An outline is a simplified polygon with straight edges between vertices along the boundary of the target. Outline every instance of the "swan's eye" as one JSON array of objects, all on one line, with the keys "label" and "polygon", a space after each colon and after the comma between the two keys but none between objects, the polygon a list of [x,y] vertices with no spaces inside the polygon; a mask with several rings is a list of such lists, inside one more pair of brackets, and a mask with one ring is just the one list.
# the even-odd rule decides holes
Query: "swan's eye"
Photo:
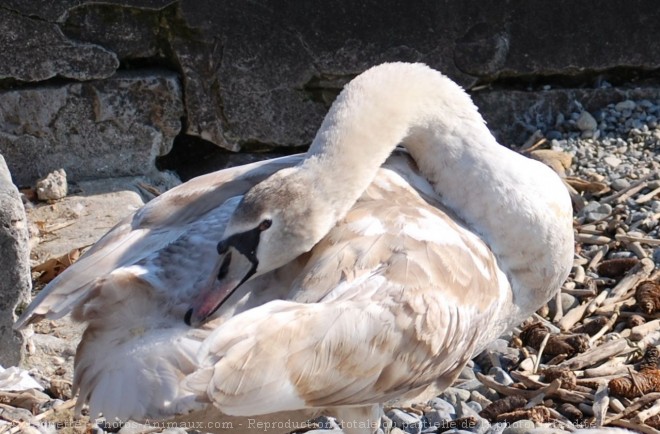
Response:
[{"label": "swan's eye", "polygon": [[259,224],[258,228],[260,231],[264,231],[271,227],[272,223],[272,220],[268,219],[265,220],[264,220]]}]

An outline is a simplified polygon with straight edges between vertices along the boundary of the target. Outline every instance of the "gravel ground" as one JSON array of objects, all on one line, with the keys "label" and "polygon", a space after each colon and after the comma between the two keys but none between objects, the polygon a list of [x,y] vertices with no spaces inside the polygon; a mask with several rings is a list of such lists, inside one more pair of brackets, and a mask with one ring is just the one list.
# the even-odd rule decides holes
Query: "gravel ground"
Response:
[{"label": "gravel ground", "polygon": [[[382,431],[393,433],[534,433],[547,434],[601,426],[622,427],[646,433],[660,433],[660,373],[657,369],[658,355],[654,349],[660,342],[660,288],[655,283],[655,273],[660,261],[659,217],[660,213],[660,128],[660,101],[622,101],[589,114],[575,101],[572,112],[558,115],[555,122],[538,131],[519,151],[545,162],[564,175],[574,200],[577,247],[574,268],[557,299],[540,309],[536,315],[506,338],[498,340],[471,362],[454,385],[432,401],[409,408],[388,408]],[[32,423],[22,425],[25,430],[43,430],[36,419],[51,421],[71,416],[67,413],[48,411],[54,407],[70,402],[65,380],[58,389],[52,373],[33,372],[48,393],[35,393],[34,399],[23,404],[0,397],[0,433],[7,432],[20,418]],[[103,422],[92,422],[67,432],[103,432]],[[61,371],[70,372],[70,358],[60,357]],[[329,419],[322,422],[330,429],[337,426]],[[47,326],[41,333],[50,333]]]}]

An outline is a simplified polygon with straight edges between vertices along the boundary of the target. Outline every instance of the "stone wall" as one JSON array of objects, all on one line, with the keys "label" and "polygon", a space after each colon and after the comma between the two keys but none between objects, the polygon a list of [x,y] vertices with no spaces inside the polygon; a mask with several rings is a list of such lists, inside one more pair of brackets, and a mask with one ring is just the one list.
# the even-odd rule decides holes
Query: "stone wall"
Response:
[{"label": "stone wall", "polygon": [[80,0],[0,0],[0,153],[5,154],[16,183],[27,184],[51,170],[64,167],[72,180],[151,173],[155,158],[169,152],[177,133],[181,143],[194,136],[228,150],[261,151],[277,149],[284,153],[309,144],[330,102],[344,83],[372,64],[394,60],[421,61],[441,70],[473,92],[493,130],[505,143],[519,142],[530,132],[510,127],[515,121],[508,111],[513,89],[525,92],[548,84],[554,87],[591,87],[604,79],[614,83],[653,77],[660,66],[660,46],[654,38],[660,11],[653,0],[558,1],[530,0],[491,2],[444,0],[422,0],[415,2],[388,0],[285,1],[199,0],[112,0],[100,2]]}]

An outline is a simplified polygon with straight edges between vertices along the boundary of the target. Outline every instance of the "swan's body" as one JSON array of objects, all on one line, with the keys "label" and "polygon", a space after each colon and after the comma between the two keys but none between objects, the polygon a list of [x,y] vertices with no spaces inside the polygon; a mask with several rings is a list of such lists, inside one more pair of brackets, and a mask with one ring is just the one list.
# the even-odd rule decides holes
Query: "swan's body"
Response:
[{"label": "swan's body", "polygon": [[[559,179],[550,169],[498,145],[467,95],[449,79],[421,64],[387,64],[370,69],[348,85],[331,108],[308,154],[232,169],[196,178],[151,202],[104,237],[91,252],[46,288],[21,319],[20,324],[45,316],[58,317],[73,309],[74,318],[90,322],[77,353],[75,378],[83,400],[108,416],[138,419],[166,417],[211,403],[225,414],[242,416],[307,409],[333,409],[344,419],[376,420],[380,403],[435,384],[439,389],[450,385],[467,361],[491,340],[535,311],[557,291],[572,265],[573,239],[570,197]],[[403,143],[412,157],[398,152],[383,165],[397,143]],[[364,424],[346,425],[346,432],[372,432]],[[219,309],[207,324],[190,329],[182,319],[201,325],[219,305]]]}]

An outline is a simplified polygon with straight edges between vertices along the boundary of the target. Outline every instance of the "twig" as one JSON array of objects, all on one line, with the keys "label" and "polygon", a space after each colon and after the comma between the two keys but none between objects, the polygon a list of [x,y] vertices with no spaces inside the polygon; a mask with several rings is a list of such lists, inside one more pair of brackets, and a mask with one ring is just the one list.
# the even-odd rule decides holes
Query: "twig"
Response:
[{"label": "twig", "polygon": [[630,405],[622,412],[611,416],[604,421],[604,425],[608,425],[617,420],[628,416],[647,404],[652,401],[660,399],[660,392],[654,392],[641,397],[636,400]]},{"label": "twig", "polygon": [[560,367],[565,367],[569,369],[581,369],[590,366],[592,366],[603,360],[629,352],[638,351],[639,348],[631,347],[625,339],[619,339],[617,340],[609,341],[597,347],[595,347],[569,360],[567,360],[559,364]]},{"label": "twig", "polygon": [[625,188],[607,197],[601,198],[600,203],[610,203],[616,200],[623,201],[628,198],[647,187],[649,183],[648,180],[659,173],[656,170],[645,175],[636,182]]},{"label": "twig", "polygon": [[652,260],[648,258],[644,258],[632,268],[628,272],[611,291],[607,300],[603,302],[603,305],[607,305],[616,302],[623,297],[626,293],[637,285],[641,281],[647,279],[650,274],[654,270],[655,266]]},{"label": "twig", "polygon": [[548,395],[555,392],[560,388],[561,382],[558,378],[548,385],[537,390],[525,390],[503,385],[489,377],[477,372],[476,374],[477,378],[485,385],[493,389],[499,393],[506,396],[516,395],[521,396],[527,399],[531,399],[541,393]]},{"label": "twig", "polygon": [[660,399],[655,401],[655,403],[649,408],[639,412],[636,416],[629,420],[632,422],[635,423],[644,423],[645,420],[660,413]]},{"label": "twig", "polygon": [[76,398],[73,398],[56,407],[50,409],[36,416],[35,415],[35,420],[39,421],[47,417],[56,412],[57,412],[68,409],[76,405]]},{"label": "twig", "polygon": [[538,353],[534,365],[532,372],[534,375],[537,372],[543,353],[551,335],[550,333],[547,333],[543,339],[539,347]]},{"label": "twig", "polygon": [[637,424],[629,421],[623,420],[615,420],[609,424],[632,430],[646,434],[660,434],[660,431],[643,424]]},{"label": "twig", "polygon": [[591,346],[613,327],[619,317],[619,312],[617,308],[612,316],[608,320],[604,326],[595,334],[589,338],[589,345]]},{"label": "twig", "polygon": [[[618,234],[614,236],[616,240],[621,242],[628,243],[638,242],[642,244],[645,244],[652,247],[660,246],[660,240],[651,238],[639,237],[635,237],[624,234]],[[597,244],[596,242],[591,244]]]},{"label": "twig", "polygon": [[600,427],[604,425],[603,424],[609,405],[608,387],[607,382],[602,382],[599,386],[595,394],[594,401],[592,407],[594,414],[596,426]]},{"label": "twig", "polygon": [[636,341],[641,340],[650,333],[656,331],[660,328],[660,319],[656,319],[646,323],[632,328],[630,332],[630,339]]},{"label": "twig", "polygon": [[609,249],[608,245],[604,245],[598,249],[592,258],[587,267],[587,269],[592,271],[596,269],[598,265],[602,260],[607,253]]},{"label": "twig", "polygon": [[575,307],[567,312],[558,322],[558,326],[564,331],[570,330],[575,324],[581,320],[585,313],[587,308],[590,303],[586,302],[580,305]]}]

